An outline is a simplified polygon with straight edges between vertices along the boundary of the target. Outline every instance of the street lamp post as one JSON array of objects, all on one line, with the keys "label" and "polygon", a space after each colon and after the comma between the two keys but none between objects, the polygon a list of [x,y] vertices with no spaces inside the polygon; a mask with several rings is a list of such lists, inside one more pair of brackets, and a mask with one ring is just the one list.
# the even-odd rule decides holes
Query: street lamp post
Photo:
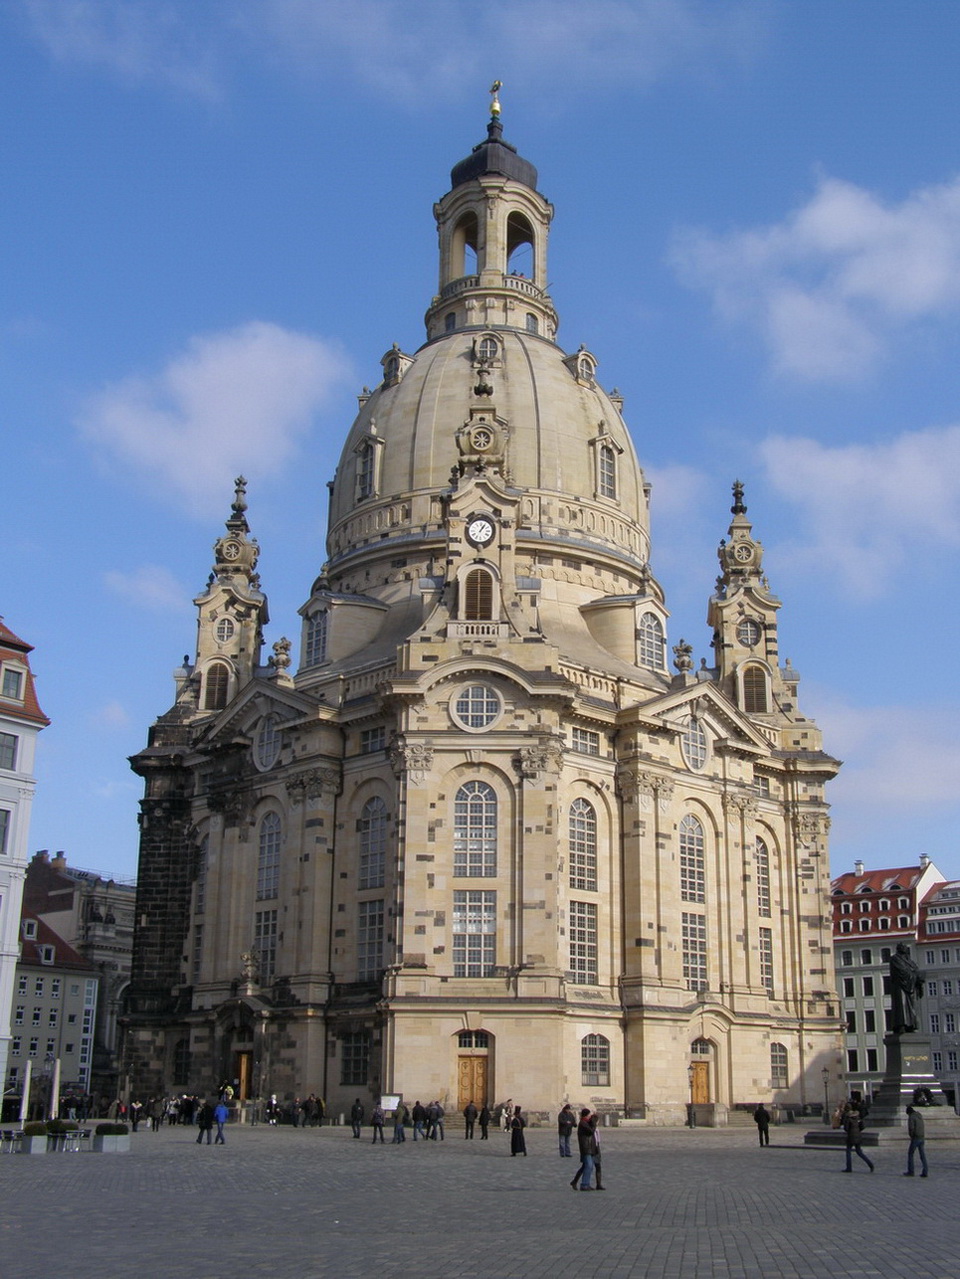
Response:
[{"label": "street lamp post", "polygon": [[823,1083],[824,1093],[824,1101],[823,1122],[827,1125],[830,1121],[828,1096],[829,1080],[829,1068],[823,1067],[821,1071],[821,1075]]},{"label": "street lamp post", "polygon": [[694,1076],[695,1072],[694,1063],[690,1062],[688,1066],[688,1070],[690,1101],[688,1108],[688,1126],[692,1129],[696,1127],[696,1117],[694,1099]]}]

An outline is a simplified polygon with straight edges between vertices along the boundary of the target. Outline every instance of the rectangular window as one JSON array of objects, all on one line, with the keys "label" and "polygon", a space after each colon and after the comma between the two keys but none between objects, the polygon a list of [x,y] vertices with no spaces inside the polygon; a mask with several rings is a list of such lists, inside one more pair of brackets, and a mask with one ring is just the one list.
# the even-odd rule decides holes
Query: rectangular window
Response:
[{"label": "rectangular window", "polygon": [[705,916],[682,912],[682,953],[683,975],[689,990],[698,991],[707,989],[707,937]]},{"label": "rectangular window", "polygon": [[23,692],[23,672],[6,666],[3,670],[2,683],[2,697],[12,700],[22,700]]},{"label": "rectangular window", "polygon": [[872,976],[863,977],[863,994],[867,997],[872,997],[874,994],[874,980]]},{"label": "rectangular window", "polygon": [[608,1087],[610,1080],[610,1043],[604,1036],[592,1034],[586,1036],[581,1045],[582,1085],[586,1087]]},{"label": "rectangular window", "polygon": [[25,975],[20,975],[18,979],[18,994],[25,995],[27,991],[27,984],[28,980]]},{"label": "rectangular window", "polygon": [[19,1037],[14,1037],[11,1042],[11,1051],[12,1055],[21,1055],[22,1045],[22,1039]]},{"label": "rectangular window", "polygon": [[487,890],[455,890],[453,909],[453,964],[455,977],[484,977],[492,975],[496,960],[496,892]]},{"label": "rectangular window", "polygon": [[61,978],[51,978],[51,988],[50,992],[51,998],[59,999],[61,994]]},{"label": "rectangular window", "polygon": [[40,1007],[34,1007],[32,1013],[32,1025],[40,1025],[42,1010]]},{"label": "rectangular window", "polygon": [[955,1073],[958,1069],[958,1054],[956,1050],[952,1050],[947,1052],[947,1058],[948,1070]]},{"label": "rectangular window", "polygon": [[21,1004],[16,1006],[14,1024],[17,1025],[22,1025],[24,1021],[25,1006]]},{"label": "rectangular window", "polygon": [[854,978],[843,978],[843,993],[845,998],[853,998],[855,993],[854,984]]},{"label": "rectangular window", "polygon": [[886,1032],[890,1032],[892,1029],[892,1012],[889,1008],[884,1011],[884,1028]]},{"label": "rectangular window", "polygon": [[937,985],[936,981],[931,981],[927,983],[927,992],[928,996],[935,997],[937,994]]},{"label": "rectangular window", "polygon": [[7,851],[7,844],[8,834],[10,827],[10,811],[0,807],[0,854],[5,854]]},{"label": "rectangular window", "polygon": [[932,949],[925,952],[926,956],[925,961],[928,965],[933,965],[935,962],[935,953]]},{"label": "rectangular window", "polygon": [[884,996],[889,996],[891,993],[891,979],[889,974],[882,976],[882,992]]},{"label": "rectangular window", "polygon": [[44,978],[42,977],[35,978],[34,989],[35,996],[42,996],[44,992]]},{"label": "rectangular window", "polygon": [[939,952],[942,964],[950,964],[950,949],[944,949]]},{"label": "rectangular window", "polygon": [[846,1022],[846,1028],[848,1033],[852,1034],[856,1034],[856,1012],[853,1010],[847,1010],[845,1014]]},{"label": "rectangular window", "polygon": [[0,769],[14,771],[16,763],[18,739],[16,735],[0,731]]},{"label": "rectangular window", "polygon": [[774,993],[774,966],[773,953],[772,930],[767,928],[759,928],[759,959],[761,984],[767,989],[768,995],[772,997]]},{"label": "rectangular window", "polygon": [[570,969],[574,983],[579,984],[594,985],[598,984],[598,950],[597,903],[571,901],[569,905],[569,923]]},{"label": "rectangular window", "polygon": [[340,1039],[341,1059],[341,1085],[361,1086],[367,1084],[369,1072],[370,1048],[370,1034],[365,1031],[345,1033]]},{"label": "rectangular window", "polygon": [[29,1055],[34,1056],[38,1053],[38,1038],[34,1037],[29,1040]]},{"label": "rectangular window", "polygon": [[357,949],[357,980],[364,982],[378,980],[383,968],[384,917],[384,900],[358,902]]},{"label": "rectangular window", "polygon": [[841,954],[841,964],[844,966],[852,966],[853,962],[853,955],[851,950],[844,950]]},{"label": "rectangular window", "polygon": [[869,1009],[864,1011],[864,1029],[866,1033],[874,1033],[876,1030],[876,1015],[874,1010]]},{"label": "rectangular window", "polygon": [[942,992],[944,996],[953,997],[953,980],[949,979],[944,979],[942,983]]},{"label": "rectangular window", "polygon": [[872,950],[868,949],[864,949],[860,951],[861,959],[861,964],[868,965],[872,964]]},{"label": "rectangular window", "polygon": [[940,1019],[939,1014],[929,1014],[929,1030],[931,1034],[940,1034]]},{"label": "rectangular window", "polygon": [[572,732],[572,749],[578,752],[596,756],[600,754],[600,736],[599,732],[573,727]]},{"label": "rectangular window", "polygon": [[259,976],[261,984],[267,984],[273,981],[276,967],[277,929],[277,909],[259,911],[255,912],[254,945],[259,958]]},{"label": "rectangular window", "polygon": [[386,727],[382,725],[374,728],[362,730],[360,737],[360,754],[376,753],[386,748]]},{"label": "rectangular window", "polygon": [[934,1073],[939,1075],[942,1071],[942,1053],[939,1051],[932,1051],[932,1068]]},{"label": "rectangular window", "polygon": [[48,1038],[46,1042],[46,1054],[50,1054],[54,1053],[56,1041],[52,1038]]},{"label": "rectangular window", "polygon": [[944,1013],[944,1033],[949,1034],[954,1034],[956,1031],[956,1023],[955,1014],[950,1012]]},{"label": "rectangular window", "polygon": [[196,923],[194,926],[193,947],[192,964],[192,980],[194,984],[198,983],[200,979],[203,953],[203,945],[204,923]]},{"label": "rectangular window", "polygon": [[856,1049],[847,1049],[847,1068],[849,1072],[854,1073],[859,1071],[858,1052]]},{"label": "rectangular window", "polygon": [[58,1009],[52,1007],[48,1012],[48,1026],[55,1027],[58,1021]]},{"label": "rectangular window", "polygon": [[869,1048],[866,1050],[867,1066],[867,1070],[873,1072],[878,1070],[878,1054],[876,1048]]}]

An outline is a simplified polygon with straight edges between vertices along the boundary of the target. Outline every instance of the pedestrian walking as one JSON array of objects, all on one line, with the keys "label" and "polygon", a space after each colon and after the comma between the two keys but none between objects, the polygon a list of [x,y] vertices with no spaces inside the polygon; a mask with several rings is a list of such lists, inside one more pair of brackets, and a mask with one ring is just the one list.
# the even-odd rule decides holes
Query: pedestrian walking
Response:
[{"label": "pedestrian walking", "polygon": [[481,1132],[481,1140],[489,1140],[488,1132],[489,1126],[491,1120],[491,1113],[488,1106],[485,1102],[480,1111],[478,1119]]},{"label": "pedestrian walking", "polygon": [[906,1113],[908,1117],[908,1133],[910,1140],[907,1161],[907,1171],[902,1175],[911,1177],[915,1175],[914,1170],[915,1154],[919,1153],[922,1169],[920,1176],[924,1178],[928,1177],[928,1164],[925,1152],[925,1121],[921,1114],[911,1105],[906,1108]]},{"label": "pedestrian walking", "polygon": [[511,1140],[511,1157],[522,1154],[525,1158],[527,1154],[524,1131],[526,1123],[521,1114],[521,1108],[518,1104],[514,1109],[510,1124]]},{"label": "pedestrian walking", "polygon": [[400,1144],[405,1142],[405,1124],[407,1116],[407,1108],[402,1101],[398,1101],[397,1105],[394,1111],[394,1132],[392,1144]]},{"label": "pedestrian walking", "polygon": [[754,1121],[757,1126],[760,1147],[769,1146],[769,1134],[770,1114],[761,1102],[756,1108],[753,1115]]},{"label": "pedestrian walking", "polygon": [[562,1108],[557,1117],[559,1148],[559,1157],[572,1157],[570,1146],[570,1139],[577,1122],[574,1112],[570,1103],[566,1103]]},{"label": "pedestrian walking", "polygon": [[424,1126],[427,1121],[427,1110],[418,1099],[414,1105],[412,1113],[413,1127],[413,1138],[414,1142],[421,1138],[426,1139],[426,1135]]},{"label": "pedestrian walking", "polygon": [[868,1166],[871,1174],[876,1166],[864,1153],[861,1146],[861,1136],[863,1125],[861,1111],[858,1103],[853,1101],[848,1104],[844,1117],[843,1125],[846,1136],[846,1166],[843,1172],[852,1173],[852,1153],[856,1153]]},{"label": "pedestrian walking", "polygon": [[372,1115],[371,1121],[373,1129],[373,1143],[376,1144],[379,1135],[380,1144],[384,1144],[384,1140],[383,1129],[385,1120],[385,1116],[383,1108],[379,1102],[375,1106]]},{"label": "pedestrian walking", "polygon": [[221,1098],[214,1110],[214,1118],[217,1129],[217,1134],[214,1144],[225,1144],[224,1128],[229,1116],[228,1107]]},{"label": "pedestrian walking", "polygon": [[207,1144],[211,1144],[214,1119],[214,1107],[207,1099],[201,1106],[198,1113],[198,1130],[197,1144],[201,1144],[203,1139],[205,1133]]},{"label": "pedestrian walking", "polygon": [[578,1145],[581,1163],[570,1184],[574,1190],[593,1191],[591,1183],[595,1164],[595,1157],[598,1147],[595,1132],[598,1116],[590,1112],[589,1108],[582,1108],[577,1129]]}]

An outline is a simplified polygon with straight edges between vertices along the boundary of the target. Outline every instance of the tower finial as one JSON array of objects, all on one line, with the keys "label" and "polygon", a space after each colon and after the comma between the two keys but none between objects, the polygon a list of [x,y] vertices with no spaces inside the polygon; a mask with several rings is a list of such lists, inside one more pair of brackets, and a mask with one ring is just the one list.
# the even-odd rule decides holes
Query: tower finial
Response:
[{"label": "tower finial", "polygon": [[231,507],[235,518],[241,517],[248,507],[245,498],[247,481],[242,475],[235,479],[235,497]]},{"label": "tower finial", "polygon": [[489,91],[491,95],[491,120],[495,122],[498,121],[501,113],[501,108],[498,96],[498,92],[502,87],[502,82],[498,79],[493,82]]},{"label": "tower finial", "polygon": [[735,515],[741,515],[746,513],[747,509],[743,502],[744,486],[742,482],[738,479],[733,482],[732,490],[734,499],[734,504],[731,508],[731,513]]}]

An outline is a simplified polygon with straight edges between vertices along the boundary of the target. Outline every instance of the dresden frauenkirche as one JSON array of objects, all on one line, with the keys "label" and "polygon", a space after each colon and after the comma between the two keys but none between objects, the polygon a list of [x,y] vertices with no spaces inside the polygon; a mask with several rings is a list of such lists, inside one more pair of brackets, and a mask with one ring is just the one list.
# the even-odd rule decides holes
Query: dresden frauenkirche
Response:
[{"label": "dresden frauenkirche", "polygon": [[126,1081],[132,1097],[206,1091],[228,1079],[241,1102],[317,1093],[333,1114],[384,1096],[441,1101],[448,1111],[513,1099],[532,1114],[554,1112],[565,1100],[657,1124],[725,1122],[731,1110],[761,1101],[800,1110],[818,1101],[839,1067],[839,1028],[832,959],[825,784],[840,767],[798,705],[798,672],[778,656],[778,608],[738,483],[707,615],[714,663],[695,670],[689,644],[668,647],[665,595],[652,570],[648,486],[616,394],[601,388],[589,349],[564,350],[546,282],[551,203],[537,190],[537,170],[504,139],[496,102],[485,140],[452,169],[450,189],[434,207],[439,235],[439,287],[426,312],[426,340],[413,355],[395,345],[382,356],[382,381],[363,393],[331,486],[326,558],[300,611],[299,641],[279,640],[261,662],[267,613],[241,478],[202,594],[195,656],[175,673],[176,696],[131,764],[144,781],[134,968],[123,1021]]}]

